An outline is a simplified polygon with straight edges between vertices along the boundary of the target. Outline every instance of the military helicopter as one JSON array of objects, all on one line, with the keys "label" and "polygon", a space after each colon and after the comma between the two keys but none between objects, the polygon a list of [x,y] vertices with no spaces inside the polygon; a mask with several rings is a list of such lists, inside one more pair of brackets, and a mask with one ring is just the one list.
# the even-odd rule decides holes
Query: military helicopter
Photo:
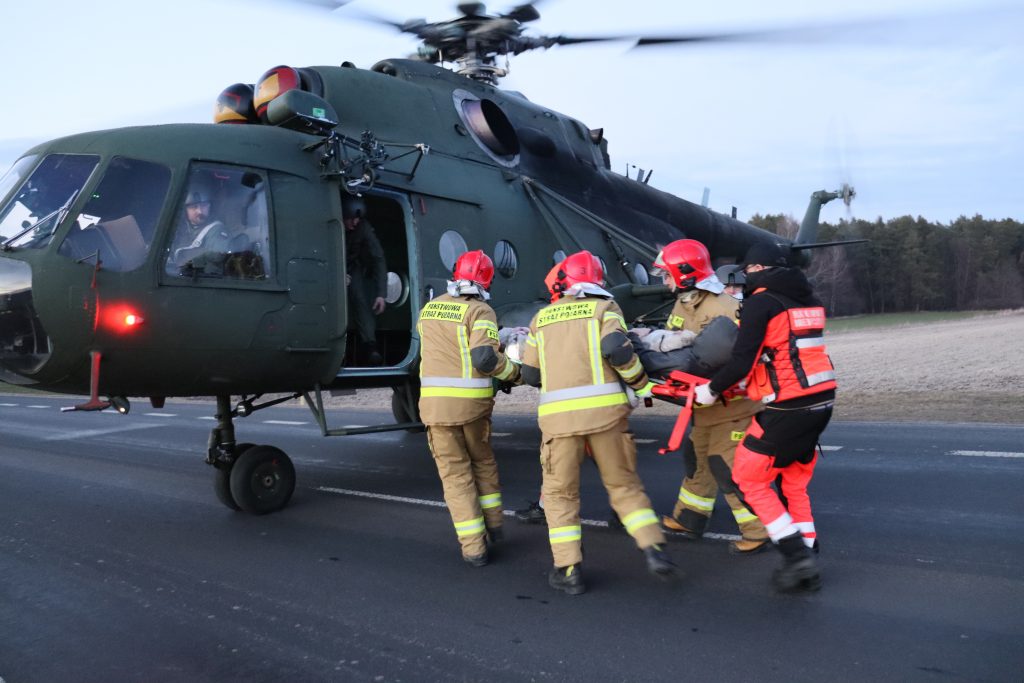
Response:
[{"label": "military helicopter", "polygon": [[[303,396],[325,436],[419,428],[416,319],[422,304],[444,289],[456,258],[469,248],[492,254],[498,272],[492,291],[500,325],[525,325],[547,298],[543,275],[566,254],[586,248],[602,258],[609,284],[629,318],[652,320],[667,306],[666,289],[649,282],[647,269],[660,245],[685,236],[703,241],[719,263],[735,261],[758,240],[789,243],[798,254],[813,246],[820,205],[837,197],[852,199],[852,188],[816,194],[801,233],[791,242],[647,185],[648,176],[629,177],[612,171],[605,133],[496,85],[505,72],[496,59],[536,48],[621,38],[528,36],[524,25],[540,16],[532,3],[490,16],[480,2],[459,5],[460,16],[447,22],[389,22],[423,41],[414,58],[382,60],[366,70],[354,66],[272,67],[253,84],[235,83],[217,97],[214,123],[132,127],[78,134],[38,145],[21,157],[0,182],[0,380],[44,390],[88,395],[74,410],[130,410],[129,397],[144,397],[157,409],[170,397],[214,396],[217,411],[205,458],[215,471],[215,492],[226,506],[259,515],[285,507],[296,485],[293,463],[281,449],[236,440],[234,419]],[[367,367],[353,365],[343,205],[358,194],[384,247],[388,273],[387,307],[377,324],[384,365]],[[328,427],[323,398],[325,391],[391,386],[396,424],[344,429]],[[208,243],[186,230],[190,207],[204,203],[221,238]],[[650,44],[736,38],[732,36],[641,37]]]}]

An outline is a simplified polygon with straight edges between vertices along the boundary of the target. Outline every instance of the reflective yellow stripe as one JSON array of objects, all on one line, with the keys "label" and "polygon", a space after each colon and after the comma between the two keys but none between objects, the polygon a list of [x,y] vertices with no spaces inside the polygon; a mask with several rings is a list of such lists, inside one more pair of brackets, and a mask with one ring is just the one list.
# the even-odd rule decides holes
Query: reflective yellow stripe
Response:
[{"label": "reflective yellow stripe", "polygon": [[471,520],[460,522],[454,522],[455,529],[459,537],[475,535],[485,532],[484,516],[479,517]]},{"label": "reflective yellow stripe", "polygon": [[742,524],[758,520],[758,517],[745,508],[740,509],[733,509],[732,512],[737,523]]},{"label": "reflective yellow stripe", "polygon": [[707,511],[713,511],[715,499],[702,497],[696,495],[688,491],[682,487],[678,496],[679,500],[700,510]]},{"label": "reflective yellow stripe", "polygon": [[627,369],[620,371],[621,376],[627,383],[631,382],[638,377],[644,368],[638,357]]},{"label": "reflective yellow stripe", "polygon": [[526,343],[531,346],[537,347],[537,340],[535,336],[531,333],[527,335]]},{"label": "reflective yellow stripe", "polygon": [[423,387],[421,390],[421,397],[443,397],[466,398],[492,398],[494,394],[492,388],[469,388],[447,387]]},{"label": "reflective yellow stripe", "polygon": [[499,492],[478,497],[482,509],[486,509],[499,508],[502,504],[501,495]]},{"label": "reflective yellow stripe", "polygon": [[627,330],[626,324],[623,316],[611,311],[606,311],[603,317],[603,320],[607,320],[610,318],[618,321],[623,331]]},{"label": "reflective yellow stripe", "polygon": [[479,320],[473,323],[473,330],[482,330],[486,331],[488,338],[498,341],[499,339],[497,324],[488,320]]},{"label": "reflective yellow stripe", "polygon": [[541,383],[541,391],[543,392],[548,385],[546,369],[545,346],[544,336],[543,332],[538,332],[536,336],[536,340],[540,365]]},{"label": "reflective yellow stripe", "polygon": [[553,528],[549,530],[549,540],[551,544],[572,542],[581,540],[582,536],[582,530],[579,524],[574,526],[568,526]]},{"label": "reflective yellow stripe", "polygon": [[620,393],[560,401],[539,405],[538,410],[538,416],[542,416],[576,410],[605,407],[624,404],[628,404],[628,399],[624,391]]},{"label": "reflective yellow stripe", "polygon": [[506,358],[504,361],[505,365],[504,369],[500,372],[495,375],[496,379],[503,381],[509,378],[514,375],[515,371],[515,364]]},{"label": "reflective yellow stripe", "polygon": [[589,341],[589,349],[592,374],[592,384],[597,385],[604,383],[603,360],[600,351],[600,325],[598,321],[593,319],[588,321]]},{"label": "reflective yellow stripe", "polygon": [[472,369],[470,353],[466,330],[464,327],[460,326],[457,329],[457,338],[460,349],[460,353],[462,369],[462,376],[465,378],[472,378]]},{"label": "reflective yellow stripe", "polygon": [[631,513],[622,518],[622,523],[630,534],[645,526],[654,524],[658,524],[658,519],[653,510],[649,508],[642,508]]}]

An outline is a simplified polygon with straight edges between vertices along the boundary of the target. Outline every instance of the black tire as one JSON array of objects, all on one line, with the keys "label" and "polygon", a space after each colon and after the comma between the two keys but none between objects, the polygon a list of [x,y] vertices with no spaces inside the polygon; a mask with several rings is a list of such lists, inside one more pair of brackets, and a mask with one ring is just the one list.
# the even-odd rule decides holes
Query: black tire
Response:
[{"label": "black tire", "polygon": [[[224,464],[216,464],[215,469],[214,490],[218,500],[227,507],[238,512],[240,508],[231,493],[230,484],[230,479],[231,467]],[[236,457],[255,445],[251,443],[236,444],[235,451]]]},{"label": "black tire", "polygon": [[286,506],[294,491],[296,479],[294,466],[287,454],[273,446],[259,445],[250,448],[241,453],[231,469],[230,478],[230,491],[232,497],[241,510],[253,514],[261,515],[279,510]]}]

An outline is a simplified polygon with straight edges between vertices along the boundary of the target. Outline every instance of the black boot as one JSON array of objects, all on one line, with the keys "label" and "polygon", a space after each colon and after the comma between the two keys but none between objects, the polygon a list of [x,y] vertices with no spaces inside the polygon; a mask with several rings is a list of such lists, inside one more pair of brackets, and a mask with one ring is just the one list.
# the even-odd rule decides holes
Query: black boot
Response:
[{"label": "black boot", "polygon": [[554,588],[565,592],[570,595],[579,595],[586,591],[582,578],[579,564],[574,564],[567,567],[553,567],[549,573],[549,585]]},{"label": "black boot", "polygon": [[532,501],[528,501],[528,507],[520,509],[515,511],[515,517],[520,523],[531,524],[546,524],[546,516],[543,508],[539,506],[539,502]]},{"label": "black boot", "polygon": [[817,564],[809,548],[805,545],[803,537],[799,532],[778,540],[777,545],[783,556],[783,566],[773,572],[773,582],[777,590],[784,592],[792,592],[800,590],[811,591],[816,591],[820,589],[822,584]]},{"label": "black boot", "polygon": [[479,568],[488,565],[488,554],[485,549],[484,553],[477,555],[464,555],[462,560],[473,567]]},{"label": "black boot", "polygon": [[503,527],[489,527],[487,530],[487,534],[486,541],[489,546],[495,546],[501,543],[504,540]]},{"label": "black boot", "polygon": [[675,578],[676,574],[676,565],[672,561],[662,545],[656,544],[642,549],[647,566],[648,571],[659,578],[667,580]]}]

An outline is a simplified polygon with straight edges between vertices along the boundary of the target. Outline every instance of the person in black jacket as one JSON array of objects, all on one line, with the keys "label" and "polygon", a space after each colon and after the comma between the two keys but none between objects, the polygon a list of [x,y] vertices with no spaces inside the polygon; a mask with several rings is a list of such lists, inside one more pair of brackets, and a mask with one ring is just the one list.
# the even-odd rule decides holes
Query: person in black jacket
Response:
[{"label": "person in black jacket", "polygon": [[[834,370],[823,343],[825,313],[803,271],[790,266],[788,247],[767,243],[751,246],[741,265],[747,278],[739,330],[730,360],[704,384],[696,387],[696,402],[705,405],[714,402],[722,392],[745,378],[749,397],[764,402],[767,408],[753,418],[736,453],[733,475],[747,505],[756,513],[785,559],[782,567],[773,574],[778,590],[817,590],[821,585],[820,574],[811,549],[817,550],[817,540],[807,489],[818,456],[816,445],[832,414],[836,386]],[[785,503],[770,486],[776,480]]]},{"label": "person in black jacket", "polygon": [[376,338],[376,317],[385,311],[386,305],[387,270],[383,249],[373,227],[366,217],[366,205],[362,198],[352,197],[343,200],[343,215],[346,245],[346,279],[350,321],[359,338],[355,356],[357,365],[379,366],[385,363]]}]

